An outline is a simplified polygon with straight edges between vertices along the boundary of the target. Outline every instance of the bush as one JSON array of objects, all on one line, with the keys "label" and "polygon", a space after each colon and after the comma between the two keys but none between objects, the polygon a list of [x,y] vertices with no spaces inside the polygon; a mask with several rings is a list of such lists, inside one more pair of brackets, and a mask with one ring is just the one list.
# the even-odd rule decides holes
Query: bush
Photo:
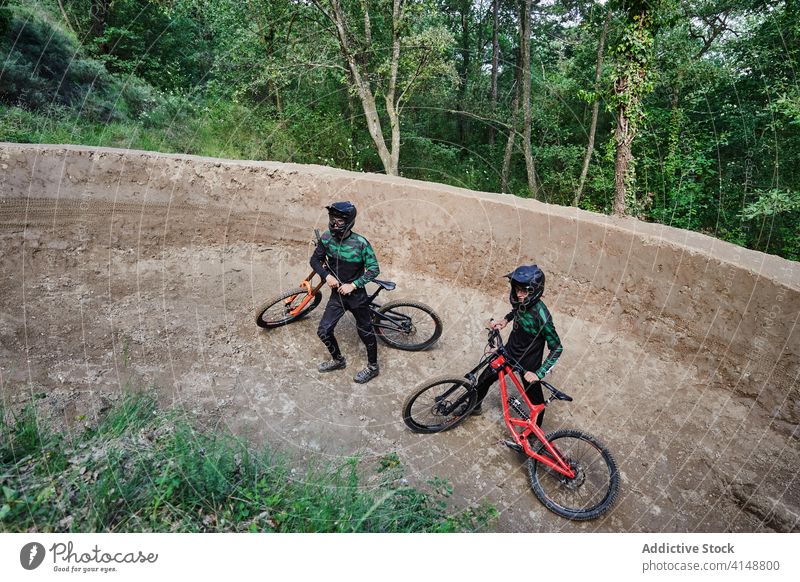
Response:
[{"label": "bush", "polygon": [[5,65],[0,75],[0,101],[10,105],[21,105],[31,108],[43,108],[53,103],[79,107],[90,91],[101,91],[107,86],[109,79],[102,63],[83,57],[77,43],[65,32],[54,25],[42,15],[19,7],[5,7],[2,11],[6,14],[7,24],[0,42],[0,55]]},{"label": "bush", "polygon": [[57,113],[63,115],[65,107],[80,115],[83,123],[90,122],[110,123],[136,119],[145,111],[155,107],[159,97],[152,89],[135,77],[124,78],[109,74],[102,62],[87,57],[74,38],[45,14],[17,6],[6,6],[0,10],[6,24],[0,31],[0,55],[5,65],[0,72],[0,103],[18,107],[50,117]]}]

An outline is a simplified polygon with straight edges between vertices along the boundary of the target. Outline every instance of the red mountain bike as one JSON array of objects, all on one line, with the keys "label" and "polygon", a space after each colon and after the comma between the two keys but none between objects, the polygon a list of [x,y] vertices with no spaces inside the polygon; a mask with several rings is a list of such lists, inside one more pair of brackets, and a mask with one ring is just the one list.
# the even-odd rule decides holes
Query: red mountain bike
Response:
[{"label": "red mountain bike", "polygon": [[[503,441],[509,448],[527,456],[527,467],[531,485],[536,496],[548,509],[565,518],[578,521],[594,519],[608,511],[614,503],[619,487],[619,475],[615,461],[607,448],[592,436],[577,430],[559,430],[547,435],[534,423],[538,415],[552,400],[572,401],[571,397],[546,382],[541,382],[552,394],[543,404],[533,405],[526,394],[519,378],[525,371],[508,355],[498,330],[489,330],[488,346],[480,363],[463,377],[439,377],[420,386],[406,400],[403,406],[403,420],[412,431],[422,433],[433,433],[451,429],[467,418],[477,403],[477,373],[487,365],[498,372],[505,421],[514,441]],[[506,377],[510,377],[520,396],[508,397]]]}]

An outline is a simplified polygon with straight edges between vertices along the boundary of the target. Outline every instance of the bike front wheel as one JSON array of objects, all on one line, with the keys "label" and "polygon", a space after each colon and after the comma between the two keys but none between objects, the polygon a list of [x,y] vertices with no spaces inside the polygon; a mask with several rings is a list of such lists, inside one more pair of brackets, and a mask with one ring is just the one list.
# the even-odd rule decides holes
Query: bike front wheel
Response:
[{"label": "bike front wheel", "polygon": [[303,318],[319,304],[322,298],[321,293],[315,293],[311,299],[296,316],[290,313],[295,309],[308,297],[308,290],[303,287],[293,290],[287,291],[268,300],[256,310],[256,324],[260,327],[269,329],[281,326]]},{"label": "bike front wheel", "polygon": [[405,423],[412,431],[420,433],[432,433],[444,431],[454,427],[466,418],[475,406],[477,399],[477,392],[465,378],[447,377],[439,377],[420,386],[405,401],[403,407],[403,419]]},{"label": "bike front wheel", "polygon": [[413,301],[393,301],[382,306],[373,318],[373,323],[376,334],[382,341],[395,348],[410,351],[421,351],[431,346],[438,340],[442,333],[443,325],[441,319],[432,308],[422,303]]},{"label": "bike front wheel", "polygon": [[[548,435],[547,439],[576,473],[575,477],[570,479],[552,469],[543,463],[532,458],[528,459],[527,466],[532,488],[538,499],[551,511],[570,520],[583,521],[597,518],[609,510],[615,501],[619,487],[619,474],[615,461],[607,448],[592,436],[575,430],[561,430]],[[551,456],[543,444],[536,440],[538,447],[534,447],[535,453],[547,457]]]}]

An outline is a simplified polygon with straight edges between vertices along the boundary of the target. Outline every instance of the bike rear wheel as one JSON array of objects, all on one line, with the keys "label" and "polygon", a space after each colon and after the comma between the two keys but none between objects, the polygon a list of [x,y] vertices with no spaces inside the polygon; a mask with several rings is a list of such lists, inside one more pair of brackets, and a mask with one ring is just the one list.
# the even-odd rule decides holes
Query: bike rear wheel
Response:
[{"label": "bike rear wheel", "polygon": [[383,306],[377,311],[387,319],[376,316],[373,321],[376,334],[382,341],[395,348],[410,351],[420,351],[426,349],[434,344],[442,334],[443,325],[440,318],[431,307],[417,301],[392,301]]},{"label": "bike rear wheel", "polygon": [[293,290],[287,291],[268,300],[256,310],[256,324],[260,327],[269,329],[281,326],[303,318],[319,304],[322,298],[321,293],[316,293],[305,307],[296,316],[290,313],[305,300],[309,292],[303,286]]},{"label": "bike rear wheel", "polygon": [[403,419],[405,423],[412,431],[420,433],[433,433],[447,430],[454,427],[466,418],[475,406],[477,398],[477,392],[465,378],[449,377],[438,377],[420,386],[405,401],[403,407]]},{"label": "bike rear wheel", "polygon": [[[576,430],[561,430],[547,435],[547,439],[576,472],[575,478],[570,479],[532,458],[528,459],[527,466],[532,488],[537,497],[548,509],[565,518],[578,521],[595,519],[609,510],[615,501],[619,487],[619,473],[615,462],[607,448],[592,436]],[[532,438],[539,447],[533,447],[536,453],[543,456],[551,456],[543,444]]]}]

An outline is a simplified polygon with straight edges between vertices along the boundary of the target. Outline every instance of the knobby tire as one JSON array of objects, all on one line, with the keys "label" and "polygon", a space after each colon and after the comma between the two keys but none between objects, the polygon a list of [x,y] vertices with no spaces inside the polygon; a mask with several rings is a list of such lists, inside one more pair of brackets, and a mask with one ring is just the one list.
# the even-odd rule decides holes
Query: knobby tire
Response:
[{"label": "knobby tire", "polygon": [[419,351],[427,349],[437,341],[442,333],[443,325],[441,319],[432,308],[420,302],[412,301],[393,301],[382,306],[378,311],[383,314],[392,315],[402,318],[406,317],[410,318],[410,329],[406,330],[400,329],[388,329],[378,326],[383,323],[379,318],[375,320],[375,333],[384,342],[394,348],[410,351]]},{"label": "knobby tire", "polygon": [[404,423],[413,431],[419,433],[435,433],[450,429],[456,426],[469,416],[477,401],[477,392],[465,378],[443,376],[430,380],[415,390],[404,402],[402,411]]},{"label": "knobby tire", "polygon": [[[575,479],[568,479],[539,461],[529,457],[527,464],[531,485],[536,496],[548,509],[561,516],[571,520],[582,521],[596,519],[608,511],[615,501],[619,488],[619,474],[616,463],[607,448],[591,435],[575,430],[560,430],[546,436],[548,440],[578,473]],[[550,456],[543,443],[536,440],[537,447],[533,446],[536,453],[545,456]]]},{"label": "knobby tire", "polygon": [[[319,305],[323,295],[318,291],[300,313],[294,316],[289,313],[304,300],[308,293],[304,287],[300,287],[294,290],[287,291],[264,302],[256,311],[256,324],[260,327],[267,329],[279,327],[300,319],[304,317]],[[286,305],[285,300],[293,296],[295,297],[290,304]]]}]

